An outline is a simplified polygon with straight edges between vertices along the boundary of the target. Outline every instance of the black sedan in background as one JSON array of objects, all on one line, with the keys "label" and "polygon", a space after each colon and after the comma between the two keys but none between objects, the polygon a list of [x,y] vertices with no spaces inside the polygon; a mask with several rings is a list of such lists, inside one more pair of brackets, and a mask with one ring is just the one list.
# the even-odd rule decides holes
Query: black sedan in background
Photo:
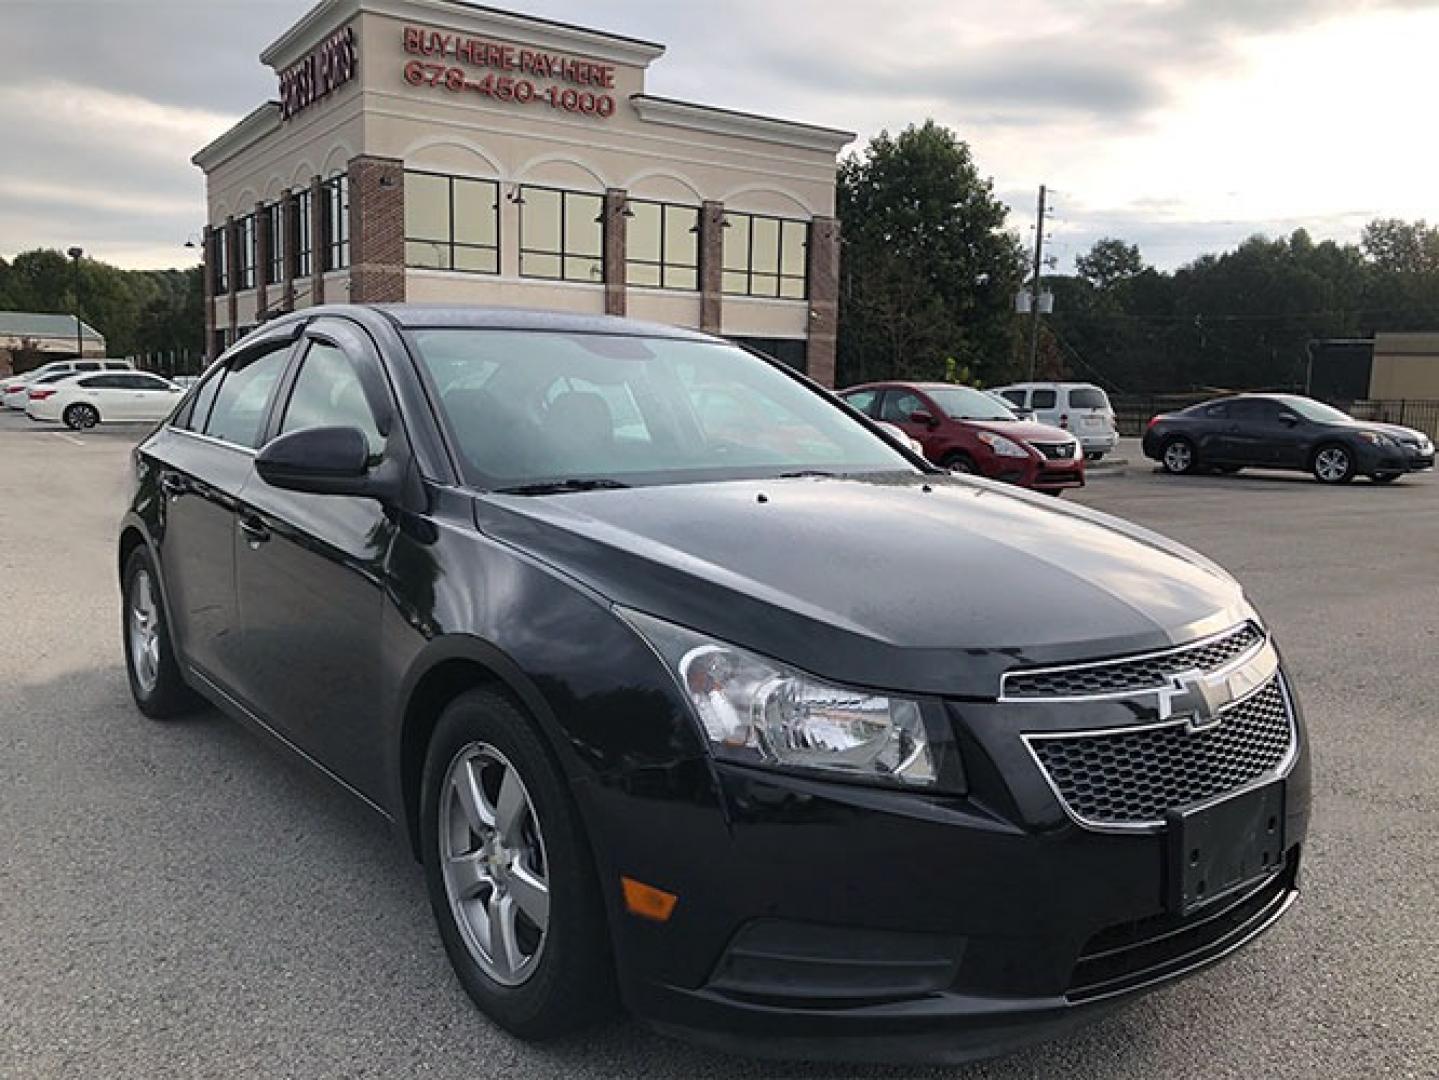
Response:
[{"label": "black sedan in background", "polygon": [[1152,417],[1143,438],[1143,452],[1170,473],[1184,474],[1207,470],[1230,473],[1249,467],[1308,471],[1324,484],[1343,484],[1362,474],[1379,483],[1391,482],[1406,473],[1434,468],[1435,446],[1427,434],[1397,425],[1358,420],[1337,409],[1301,395],[1237,395],[1198,404],[1177,413]]},{"label": "black sedan in background", "polygon": [[202,697],[309,762],[389,819],[422,864],[441,938],[462,986],[494,1021],[529,1039],[558,1035],[621,1003],[655,1025],[745,1052],[800,1057],[953,1059],[997,1052],[1055,1031],[1220,960],[1264,932],[1294,903],[1309,814],[1308,744],[1291,685],[1268,631],[1234,579],[1200,556],[1128,522],[932,466],[803,376],[712,336],[615,319],[475,309],[322,307],[280,318],[236,343],[134,454],[135,492],[118,540],[127,669],[137,707],[152,718],[176,717]]}]

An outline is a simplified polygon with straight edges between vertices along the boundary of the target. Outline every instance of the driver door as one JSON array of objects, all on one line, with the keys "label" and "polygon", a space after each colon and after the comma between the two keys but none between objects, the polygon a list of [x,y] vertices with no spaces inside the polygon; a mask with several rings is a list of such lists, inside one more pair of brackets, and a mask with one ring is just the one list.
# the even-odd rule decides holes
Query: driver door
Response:
[{"label": "driver door", "polygon": [[[383,788],[379,755],[373,751],[381,726],[381,630],[388,556],[397,525],[392,513],[374,499],[287,491],[272,487],[252,471],[238,502],[235,583],[242,642],[243,682],[260,715],[286,740],[362,794],[377,800]],[[398,437],[398,423],[375,345],[361,329],[343,320],[319,319],[308,328],[297,349],[298,359],[282,386],[265,440],[311,427],[344,426],[361,429],[370,443],[372,462],[382,460]]]}]

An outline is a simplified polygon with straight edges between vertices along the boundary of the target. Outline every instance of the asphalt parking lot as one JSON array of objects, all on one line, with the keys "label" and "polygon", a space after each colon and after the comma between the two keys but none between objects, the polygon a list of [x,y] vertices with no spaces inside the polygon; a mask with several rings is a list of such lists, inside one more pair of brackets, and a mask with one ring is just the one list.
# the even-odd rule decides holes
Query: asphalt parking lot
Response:
[{"label": "asphalt parking lot", "polygon": [[1097,476],[1075,500],[1148,524],[1214,557],[1242,579],[1278,637],[1307,712],[1314,746],[1316,804],[1301,903],[1264,939],[1220,968],[1171,988],[1071,1037],[997,1062],[946,1070],[760,1064],[687,1047],[623,1021],[558,1046],[528,1047],[495,1030],[472,1007],[451,974],[432,924],[419,871],[378,817],[218,714],[166,725],[146,721],[130,705],[120,652],[113,534],[127,494],[128,451],[144,429],[102,429],[81,435],[40,427],[13,413],[0,418],[0,823],[0,1076],[590,1077],[926,1076],[1008,1078],[1434,1077],[1439,1074],[1439,727],[1427,713],[1439,695],[1439,478],[1328,489],[1297,475],[1165,478],[1131,452],[1132,467]]}]

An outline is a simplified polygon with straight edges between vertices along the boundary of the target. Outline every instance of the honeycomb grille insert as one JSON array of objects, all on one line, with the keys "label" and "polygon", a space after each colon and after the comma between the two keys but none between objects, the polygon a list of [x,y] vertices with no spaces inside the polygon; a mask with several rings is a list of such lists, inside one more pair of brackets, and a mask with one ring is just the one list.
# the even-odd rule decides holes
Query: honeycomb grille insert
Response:
[{"label": "honeycomb grille insert", "polygon": [[1139,692],[1165,686],[1172,675],[1197,669],[1206,673],[1220,670],[1264,641],[1263,632],[1252,623],[1246,623],[1225,635],[1204,643],[1149,656],[1100,662],[1067,668],[1014,673],[1004,676],[1003,693],[1007,699],[1068,698]]},{"label": "honeycomb grille insert", "polygon": [[1220,723],[1200,731],[1191,731],[1184,720],[1143,728],[1075,736],[1026,736],[1037,760],[1071,815],[1086,825],[1128,827],[1161,825],[1167,811],[1220,796],[1280,770],[1294,742],[1293,722],[1278,675],[1265,686],[1220,714]]}]

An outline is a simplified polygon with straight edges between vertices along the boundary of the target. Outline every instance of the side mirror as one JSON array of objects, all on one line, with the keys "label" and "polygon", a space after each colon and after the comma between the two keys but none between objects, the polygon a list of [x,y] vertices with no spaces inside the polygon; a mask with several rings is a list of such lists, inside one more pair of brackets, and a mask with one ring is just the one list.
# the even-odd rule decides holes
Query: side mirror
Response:
[{"label": "side mirror", "polygon": [[910,422],[916,424],[931,427],[936,427],[938,422],[931,412],[926,409],[919,409],[911,413],[909,417]]},{"label": "side mirror", "polygon": [[371,475],[369,443],[365,435],[355,427],[321,427],[301,430],[277,438],[264,447],[255,458],[256,470],[265,482],[279,489],[318,494],[382,497],[380,486]]}]

